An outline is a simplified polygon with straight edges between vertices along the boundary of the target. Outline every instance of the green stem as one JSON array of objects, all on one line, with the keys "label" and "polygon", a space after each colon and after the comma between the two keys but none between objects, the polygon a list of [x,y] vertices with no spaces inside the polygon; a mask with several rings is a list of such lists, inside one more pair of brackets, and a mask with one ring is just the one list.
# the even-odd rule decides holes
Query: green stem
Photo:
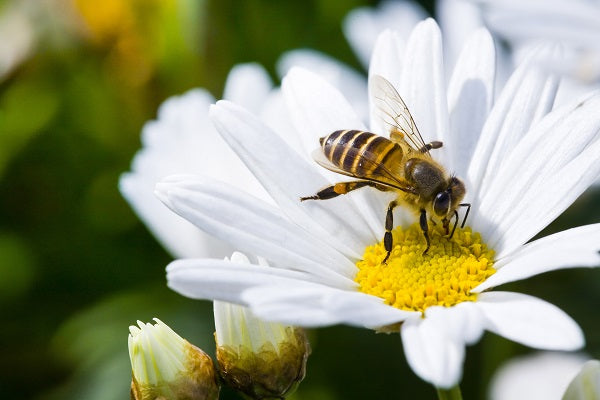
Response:
[{"label": "green stem", "polygon": [[461,394],[460,387],[457,385],[449,389],[443,389],[437,388],[438,399],[441,400],[462,400],[462,396]]}]

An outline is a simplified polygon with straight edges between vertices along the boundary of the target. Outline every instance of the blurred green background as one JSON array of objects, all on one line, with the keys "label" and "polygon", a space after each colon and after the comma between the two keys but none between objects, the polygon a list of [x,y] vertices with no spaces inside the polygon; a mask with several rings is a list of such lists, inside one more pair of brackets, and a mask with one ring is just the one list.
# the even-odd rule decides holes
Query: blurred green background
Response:
[{"label": "blurred green background", "polygon": [[[303,47],[320,50],[362,71],[341,31],[341,22],[350,9],[362,5],[376,5],[376,1],[309,0],[301,2],[210,0],[18,0],[0,2],[0,18],[13,18],[24,45],[0,70],[0,307],[4,316],[0,336],[0,397],[18,399],[121,399],[129,397],[130,367],[127,350],[128,326],[138,319],[148,321],[156,315],[189,340],[212,354],[214,345],[211,304],[185,299],[166,288],[164,268],[171,258],[152,237],[118,193],[118,176],[129,169],[131,158],[140,145],[140,131],[145,121],[155,118],[158,105],[168,97],[201,85],[219,98],[229,69],[239,62],[256,61],[265,66],[275,79],[275,62],[283,51]],[[295,399],[435,398],[434,389],[418,379],[407,366],[398,335],[376,335],[370,331],[343,326],[310,331],[313,354],[309,360],[307,377],[296,394]],[[596,305],[600,304],[600,270],[572,270],[551,273],[506,287],[548,299],[574,317],[586,332],[588,353],[600,359],[600,328]],[[462,388],[466,399],[483,398],[490,375],[503,360],[530,350],[487,333],[480,343],[468,351]],[[589,190],[576,204],[547,229],[545,233],[600,220],[600,190]],[[2,31],[2,41],[14,43],[21,40]],[[238,398],[224,389],[222,398]],[[432,12],[432,2],[424,2],[425,8]]]}]

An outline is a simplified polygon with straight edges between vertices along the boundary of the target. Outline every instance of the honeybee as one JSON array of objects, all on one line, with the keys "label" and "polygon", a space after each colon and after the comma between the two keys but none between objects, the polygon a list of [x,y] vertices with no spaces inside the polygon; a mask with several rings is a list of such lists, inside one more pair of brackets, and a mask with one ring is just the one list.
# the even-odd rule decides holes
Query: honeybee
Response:
[{"label": "honeybee", "polygon": [[[428,213],[432,224],[436,223],[434,217],[440,220],[447,236],[453,237],[459,219],[457,208],[468,207],[460,228],[463,228],[472,204],[461,202],[467,192],[464,183],[458,178],[447,173],[442,165],[435,161],[430,154],[430,150],[441,148],[443,142],[435,141],[425,143],[405,103],[391,83],[381,76],[376,75],[371,77],[369,84],[375,101],[375,109],[384,122],[390,139],[370,132],[355,130],[339,130],[319,139],[321,147],[313,152],[313,157],[318,164],[331,171],[359,179],[347,182],[341,182],[324,188],[312,196],[300,197],[300,201],[311,200],[327,200],[363,187],[369,186],[381,191],[396,192],[397,196],[388,206],[385,223],[384,247],[387,252],[383,262],[387,262],[393,247],[393,209],[400,204],[418,213],[420,226],[426,242],[425,256],[430,247]],[[451,233],[449,227],[452,216],[456,218]]]}]

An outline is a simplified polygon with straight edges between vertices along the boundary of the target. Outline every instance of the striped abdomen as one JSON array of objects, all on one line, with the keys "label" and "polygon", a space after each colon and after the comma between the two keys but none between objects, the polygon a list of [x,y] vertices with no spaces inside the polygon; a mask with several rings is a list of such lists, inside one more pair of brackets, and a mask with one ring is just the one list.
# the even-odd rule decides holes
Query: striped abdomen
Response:
[{"label": "striped abdomen", "polygon": [[378,173],[378,169],[382,166],[390,167],[401,162],[403,154],[402,148],[397,144],[384,137],[368,132],[356,130],[338,130],[321,139],[320,141],[325,157],[337,167],[358,177],[369,177]]}]

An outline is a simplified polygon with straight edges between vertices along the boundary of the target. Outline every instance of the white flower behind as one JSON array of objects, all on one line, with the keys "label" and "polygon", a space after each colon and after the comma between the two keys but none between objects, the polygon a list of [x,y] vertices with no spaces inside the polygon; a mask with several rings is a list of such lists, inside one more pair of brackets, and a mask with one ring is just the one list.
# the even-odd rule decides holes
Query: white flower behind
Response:
[{"label": "white flower behind", "polygon": [[531,355],[516,357],[501,365],[492,378],[489,388],[489,400],[560,400],[569,384],[579,371],[589,357],[579,353],[547,352],[539,352]]},{"label": "white flower behind", "polygon": [[0,36],[11,40],[3,40],[0,44],[0,82],[18,67],[22,63],[32,55],[38,42],[43,30],[40,23],[40,13],[39,6],[33,2],[19,1],[7,1],[2,3],[0,10]]},{"label": "white flower behind", "polygon": [[353,10],[347,15],[343,23],[344,34],[348,40],[357,56],[365,68],[369,68],[369,64],[373,49],[378,36],[384,31],[388,29],[393,29],[399,37],[406,39],[416,24],[427,17],[427,14],[420,5],[413,1],[392,1],[388,0],[383,2],[376,8],[368,7],[360,7]]},{"label": "white flower behind", "polygon": [[568,386],[562,399],[565,400],[591,400],[600,398],[600,360],[588,360],[583,366],[577,375]]},{"label": "white flower behind", "polygon": [[[373,68],[369,65],[377,39],[381,33],[387,30],[393,31],[398,43],[399,51],[404,52],[405,45],[414,27],[421,21],[428,17],[427,13],[417,2],[409,0],[387,0],[374,7],[360,7],[353,10],[347,15],[343,23],[343,29],[346,37],[358,58],[366,68]],[[461,0],[445,0],[435,2],[435,15],[445,39],[444,54],[446,71],[449,76],[463,46],[471,34],[484,25],[481,12],[478,6],[467,1]],[[405,57],[411,57],[411,53],[406,53]]]},{"label": "white flower behind", "polygon": [[593,89],[600,88],[600,7],[600,3],[594,1],[576,0],[572,1],[560,0],[531,0],[527,1],[507,0],[474,0],[473,3],[481,7],[485,23],[493,33],[510,44],[516,63],[528,49],[540,42],[561,43],[563,53],[560,57],[549,55],[539,57],[538,62],[545,68],[563,76],[563,82],[557,97],[557,104],[564,104],[573,98]]},{"label": "white flower behind", "polygon": [[344,96],[348,99],[355,111],[362,121],[368,121],[368,99],[364,95],[367,89],[367,83],[364,75],[346,65],[341,63],[335,59],[317,51],[309,49],[299,49],[286,52],[282,54],[277,63],[277,69],[279,77],[283,77],[294,67],[301,67],[317,73],[325,80],[340,90]]},{"label": "white flower behind", "polygon": [[[233,243],[241,250],[265,257],[275,268],[265,268],[213,259],[177,260],[168,267],[169,287],[192,298],[222,300],[247,306],[260,318],[301,326],[321,326],[342,323],[376,329],[400,330],[408,363],[421,378],[445,389],[454,385],[461,379],[465,346],[478,340],[485,329],[531,347],[573,351],[585,343],[580,328],[567,314],[541,299],[518,293],[483,290],[553,269],[599,265],[600,224],[590,225],[555,234],[524,245],[557,216],[600,174],[600,118],[595,111],[600,107],[600,95],[594,94],[550,113],[555,84],[551,75],[527,63],[519,67],[494,105],[494,45],[487,31],[479,29],[468,41],[446,86],[440,31],[430,19],[416,26],[405,47],[412,57],[388,53],[395,48],[393,34],[384,34],[375,50],[371,72],[384,75],[397,85],[426,140],[442,140],[445,146],[433,155],[468,181],[468,199],[474,206],[467,230],[457,232],[453,243],[463,245],[478,261],[454,265],[458,270],[469,267],[478,278],[468,278],[469,268],[455,283],[443,281],[438,294],[460,291],[459,299],[437,304],[433,286],[422,293],[401,291],[389,295],[364,293],[365,281],[358,281],[357,260],[375,264],[383,258],[381,241],[387,195],[371,189],[327,201],[299,202],[300,197],[312,194],[329,183],[330,175],[309,160],[252,113],[231,102],[220,101],[209,112],[219,132],[273,199],[274,205],[206,176],[171,176],[156,186],[157,196],[174,211],[216,238]],[[305,148],[318,146],[318,138],[338,129],[367,129],[338,91],[315,75],[300,69],[291,69],[281,85],[292,123]],[[407,270],[427,273],[435,264],[422,260]],[[445,250],[436,244],[429,253],[443,258]],[[409,218],[397,218],[398,224],[409,233]],[[407,293],[407,307],[392,304]],[[400,264],[398,249],[388,265]],[[376,119],[370,129],[382,134]],[[412,299],[427,296],[425,305]],[[394,271],[386,266],[380,273]]]},{"label": "white flower behind", "polygon": [[[122,194],[160,242],[176,257],[190,257],[207,256],[222,257],[230,255],[233,250],[230,246],[211,237],[169,210],[153,196],[154,185],[166,176],[178,173],[204,173],[236,186],[267,201],[268,196],[249,171],[218,134],[208,116],[208,107],[216,100],[206,89],[193,89],[182,95],[170,98],[160,106],[156,120],[146,123],[141,136],[142,146],[132,161],[131,171],[121,177],[119,187]],[[259,113],[259,107],[267,103],[273,87],[265,70],[256,64],[244,64],[232,69],[225,88],[225,95]]]}]

